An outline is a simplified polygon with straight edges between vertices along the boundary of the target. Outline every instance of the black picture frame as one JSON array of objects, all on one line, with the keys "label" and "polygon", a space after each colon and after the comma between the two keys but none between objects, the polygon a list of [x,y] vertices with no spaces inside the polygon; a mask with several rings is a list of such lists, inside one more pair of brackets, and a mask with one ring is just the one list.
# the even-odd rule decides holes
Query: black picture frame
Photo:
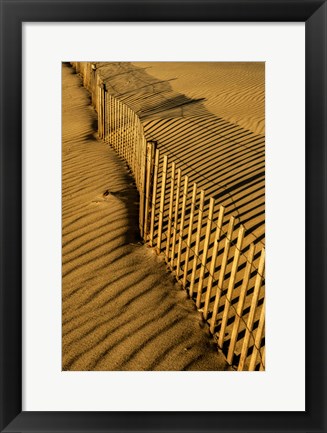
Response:
[{"label": "black picture frame", "polygon": [[[171,1],[51,0],[0,0],[1,8],[1,228],[1,310],[0,397],[1,407],[0,430],[6,432],[157,432],[326,432],[327,387],[326,382],[327,349],[326,338],[326,158],[326,63],[327,11],[326,0],[185,0]],[[306,216],[306,336],[306,385],[306,410],[302,412],[62,412],[22,412],[22,183],[22,22],[34,22],[165,21],[176,22],[180,21],[207,22],[211,21],[232,22],[305,22],[306,76]],[[292,369],[293,358],[285,368]],[[284,338],[289,338],[291,345],[292,337],[286,332]]]}]

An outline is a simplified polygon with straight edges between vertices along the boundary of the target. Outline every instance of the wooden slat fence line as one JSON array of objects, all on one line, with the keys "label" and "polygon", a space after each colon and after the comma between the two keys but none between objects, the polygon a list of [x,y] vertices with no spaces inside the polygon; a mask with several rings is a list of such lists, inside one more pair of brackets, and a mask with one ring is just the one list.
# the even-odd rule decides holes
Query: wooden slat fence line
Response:
[{"label": "wooden slat fence line", "polygon": [[[265,370],[265,289],[264,284],[265,250],[255,251],[255,246],[247,241],[244,227],[237,222],[235,217],[225,215],[225,208],[215,201],[214,197],[207,197],[204,190],[198,190],[196,183],[190,184],[188,176],[183,176],[180,168],[176,167],[176,162],[168,160],[168,155],[162,155],[155,142],[146,140],[142,124],[136,113],[120,100],[109,94],[97,71],[97,64],[82,62],[72,64],[82,76],[84,86],[91,92],[92,102],[98,113],[98,129],[99,137],[112,146],[119,156],[124,159],[133,175],[140,197],[139,225],[141,237],[160,253],[163,252],[166,262],[182,286],[196,302],[197,307],[209,324],[210,331],[217,340],[218,347],[225,353],[227,361],[238,370]],[[258,256],[259,266],[254,263]]]}]

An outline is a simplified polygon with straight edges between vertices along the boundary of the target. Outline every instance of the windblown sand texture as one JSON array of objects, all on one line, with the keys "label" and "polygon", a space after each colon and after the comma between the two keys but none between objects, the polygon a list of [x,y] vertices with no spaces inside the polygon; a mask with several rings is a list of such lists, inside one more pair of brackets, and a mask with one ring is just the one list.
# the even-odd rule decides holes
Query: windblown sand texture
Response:
[{"label": "windblown sand texture", "polygon": [[[157,141],[159,149],[170,157],[189,178],[190,184],[197,182],[198,188],[205,190],[207,196],[213,196],[218,202],[226,207],[226,216],[233,215],[244,225],[247,231],[247,238],[256,244],[264,245],[265,229],[264,224],[265,192],[264,188],[265,166],[264,109],[264,63],[174,63],[162,63],[158,62],[133,64],[124,63],[97,63],[97,73],[106,84],[108,92],[132,108],[141,119],[147,139]],[[233,123],[227,119],[236,118],[240,123]],[[233,104],[236,107],[234,117],[229,115],[233,112]],[[159,77],[150,75],[154,71]]]},{"label": "windblown sand texture", "polygon": [[81,80],[70,67],[63,65],[62,72],[62,260],[62,370],[226,370],[226,363],[222,354],[217,352],[217,348],[209,334],[207,325],[196,310],[193,303],[174,281],[162,260],[148,247],[139,243],[138,230],[138,194],[125,164],[108,145],[97,139],[96,133],[97,123],[96,113],[90,105],[90,96],[81,85]]},{"label": "windblown sand texture", "polygon": [[[155,140],[162,154],[168,155],[170,163],[168,170],[167,185],[169,185],[172,161],[182,170],[183,176],[188,174],[190,187],[196,181],[198,190],[205,189],[206,197],[204,209],[204,221],[208,217],[209,197],[215,198],[215,209],[213,221],[217,221],[220,205],[225,207],[222,239],[219,245],[218,261],[215,276],[217,280],[223,254],[223,246],[228,227],[230,217],[235,216],[235,223],[223,292],[219,312],[222,310],[228,285],[228,279],[232,266],[239,226],[245,226],[246,233],[239,265],[240,271],[246,267],[251,242],[256,247],[248,294],[252,294],[261,250],[264,246],[265,234],[264,218],[265,200],[265,188],[264,85],[264,63],[128,63],[123,63],[96,63],[97,74],[106,85],[107,91],[135,111],[141,120],[147,140]],[[240,351],[246,322],[250,307],[251,297],[246,298],[240,330],[240,336],[236,353]],[[243,275],[239,271],[233,293],[231,315],[239,297]],[[169,191],[169,186],[165,194],[164,225],[164,235],[167,231]],[[210,261],[215,234],[212,226],[208,257]],[[206,227],[203,226],[199,251],[203,250]],[[87,87],[92,81],[92,77],[84,76],[84,83]],[[261,291],[258,305],[262,305],[264,297],[264,286]],[[190,202],[188,201],[186,215],[186,228],[190,212]],[[162,161],[159,168],[159,186],[162,178]],[[197,284],[201,266],[198,262],[197,269]],[[210,275],[206,271],[204,288]],[[97,106],[97,94],[94,92],[94,102]],[[228,325],[234,323],[232,314]],[[182,250],[182,261],[185,256],[185,249]],[[163,245],[164,250],[166,246],[164,238]],[[195,217],[194,226],[198,223]],[[195,297],[198,290],[195,286]],[[257,325],[259,317],[255,317]]]},{"label": "windblown sand texture", "polygon": [[194,100],[202,100],[206,109],[217,116],[231,123],[235,123],[245,129],[257,134],[264,135],[265,131],[265,68],[263,63],[251,62],[169,62],[165,63],[159,62],[134,62],[133,65],[142,68],[147,68],[147,72],[162,81],[168,81],[174,91],[186,95]]}]

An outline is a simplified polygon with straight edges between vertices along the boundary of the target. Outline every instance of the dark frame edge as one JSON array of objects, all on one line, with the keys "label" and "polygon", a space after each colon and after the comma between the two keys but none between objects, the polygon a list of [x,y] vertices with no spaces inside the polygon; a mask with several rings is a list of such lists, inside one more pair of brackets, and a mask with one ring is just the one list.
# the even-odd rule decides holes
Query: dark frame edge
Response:
[{"label": "dark frame edge", "polygon": [[[305,166],[306,178],[305,182],[306,198],[306,231],[305,235],[306,253],[306,287],[317,288],[317,296],[313,296],[306,289],[306,318],[310,317],[315,319],[314,323],[306,324],[306,409],[315,420],[317,431],[327,432],[326,414],[323,409],[319,414],[319,406],[311,403],[320,401],[320,406],[327,409],[327,378],[326,369],[327,357],[326,334],[327,326],[326,313],[327,309],[326,282],[327,256],[326,252],[327,238],[326,224],[327,216],[327,106],[327,3],[325,3],[306,21],[306,57],[305,61],[306,85],[305,95],[306,101],[306,162]],[[315,353],[315,361],[313,362],[311,353]],[[322,377],[318,376],[321,371]]]},{"label": "dark frame edge", "polygon": [[[2,242],[0,247],[1,307],[0,399],[1,403],[0,424],[0,431],[6,432],[27,431],[108,431],[130,432],[138,430],[155,432],[190,431],[203,430],[203,421],[197,422],[192,415],[188,414],[190,420],[188,429],[171,427],[179,424],[179,413],[151,413],[146,421],[143,413],[131,413],[128,418],[125,413],[87,413],[85,420],[80,412],[21,412],[22,358],[21,344],[22,338],[21,295],[21,213],[22,209],[21,174],[21,122],[13,122],[21,119],[21,26],[24,15],[18,2],[13,2],[9,11],[8,2],[1,0],[1,156],[1,204],[0,225]],[[306,212],[307,228],[306,232],[307,260],[306,284],[322,286],[318,293],[322,298],[306,295],[306,312],[311,316],[319,319],[307,334],[307,358],[308,372],[306,380],[308,403],[306,414],[299,416],[301,426],[297,431],[326,432],[326,415],[321,407],[326,407],[326,373],[322,379],[318,372],[324,372],[326,363],[326,343],[317,349],[316,342],[326,342],[326,319],[323,313],[327,311],[324,289],[326,285],[326,135],[326,48],[327,8],[325,2],[315,2],[315,11],[306,19],[306,76],[311,78],[306,83],[306,109],[306,142],[314,147],[314,152],[307,153],[306,164],[306,193],[307,197]],[[279,431],[294,431],[291,424],[291,417],[286,415],[287,422],[284,429]],[[318,356],[316,366],[312,365],[310,354],[314,351]],[[260,421],[252,431],[264,431]],[[4,84],[9,82],[17,84],[14,89]],[[321,406],[311,405],[314,397],[316,403],[320,399]],[[252,414],[245,415],[240,412],[240,418],[251,418]],[[105,426],[109,418],[112,427],[108,430]],[[221,412],[222,421],[229,415]],[[323,228],[323,241],[320,232],[317,227]],[[277,429],[281,426],[272,424],[270,428]],[[210,414],[202,413],[211,419]],[[76,426],[77,417],[81,420]],[[25,10],[29,2],[25,1]],[[225,431],[233,431],[227,427]],[[10,189],[5,187],[10,183]],[[10,45],[6,43],[10,38]]]},{"label": "dark frame edge", "polygon": [[[0,213],[0,276],[1,280],[0,289],[0,328],[1,332],[0,351],[0,430],[11,421],[18,418],[21,412],[22,386],[22,259],[22,165],[21,144],[22,136],[21,113],[22,108],[21,61],[21,22],[18,14],[8,13],[7,3],[1,0],[1,123],[0,130],[1,134],[0,161],[1,206]],[[16,84],[12,87],[7,85],[8,82]],[[6,43],[7,37],[10,38],[11,44]]]}]

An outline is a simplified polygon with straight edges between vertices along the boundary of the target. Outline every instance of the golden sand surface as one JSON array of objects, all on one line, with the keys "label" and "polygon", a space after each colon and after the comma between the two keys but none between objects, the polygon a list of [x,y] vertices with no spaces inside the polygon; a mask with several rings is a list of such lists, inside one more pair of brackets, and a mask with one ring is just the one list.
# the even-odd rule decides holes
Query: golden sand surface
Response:
[{"label": "golden sand surface", "polygon": [[206,324],[192,302],[174,281],[162,260],[147,246],[138,243],[138,195],[132,178],[126,169],[126,165],[109,146],[96,138],[96,113],[90,105],[90,95],[81,85],[81,81],[71,68],[63,64],[62,75],[62,292],[62,370],[222,370],[226,368],[224,357],[219,353]]},{"label": "golden sand surface", "polygon": [[243,128],[251,131],[256,134],[264,135],[265,131],[265,62],[133,62],[132,64],[140,68],[147,68],[147,72],[161,80],[169,80],[173,90],[188,95],[191,99],[204,98],[204,106],[212,113],[232,123],[236,123]]},{"label": "golden sand surface", "polygon": [[[147,140],[155,140],[162,154],[168,155],[169,160],[175,162],[177,168],[181,168],[183,176],[188,174],[190,186],[195,181],[199,190],[203,189],[208,197],[214,197],[217,206],[222,205],[226,208],[225,216],[235,216],[237,225],[241,224],[245,227],[247,244],[252,242],[261,249],[265,243],[265,145],[264,126],[265,64],[252,62],[140,62],[136,63],[122,62],[96,62],[97,72],[106,85],[107,91],[134,110],[142,121]],[[225,224],[227,230],[228,221],[226,217]]]}]

